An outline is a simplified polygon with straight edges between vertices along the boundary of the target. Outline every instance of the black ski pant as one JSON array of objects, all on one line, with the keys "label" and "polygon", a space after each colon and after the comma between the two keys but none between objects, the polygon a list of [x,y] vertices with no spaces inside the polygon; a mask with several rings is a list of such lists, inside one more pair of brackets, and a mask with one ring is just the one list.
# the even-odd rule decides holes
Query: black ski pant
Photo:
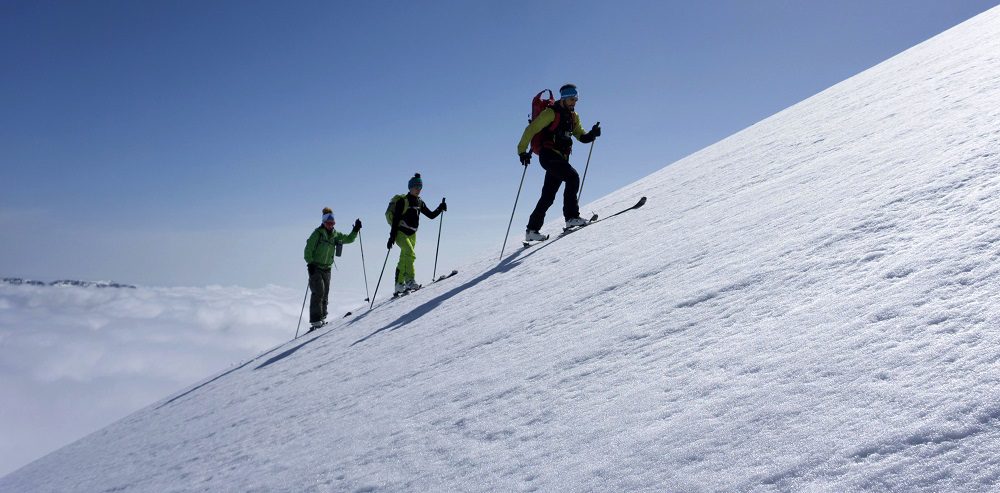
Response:
[{"label": "black ski pant", "polygon": [[331,269],[323,269],[312,265],[308,266],[309,276],[309,286],[311,291],[310,306],[310,324],[326,319],[331,277]]},{"label": "black ski pant", "polygon": [[534,210],[530,215],[527,228],[536,231],[542,227],[547,210],[553,204],[560,186],[565,182],[563,205],[563,214],[566,219],[574,218],[579,216],[579,207],[577,198],[580,182],[579,174],[570,164],[567,159],[551,149],[543,149],[539,156],[540,165],[546,172],[541,195]]}]

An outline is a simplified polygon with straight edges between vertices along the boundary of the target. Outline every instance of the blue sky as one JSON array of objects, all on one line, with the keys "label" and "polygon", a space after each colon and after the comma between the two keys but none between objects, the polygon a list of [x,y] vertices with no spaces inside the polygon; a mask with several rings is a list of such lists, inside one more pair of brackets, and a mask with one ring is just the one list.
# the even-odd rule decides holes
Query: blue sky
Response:
[{"label": "blue sky", "polygon": [[[759,1],[527,2],[195,2],[0,2],[0,232],[0,277],[110,279],[145,285],[298,285],[306,283],[301,251],[324,206],[333,207],[342,230],[357,216],[364,221],[365,256],[372,289],[383,259],[388,229],[382,216],[389,196],[404,192],[407,178],[418,170],[425,178],[424,197],[432,206],[445,195],[451,208],[444,218],[439,272],[500,247],[522,171],[514,151],[536,91],[574,81],[580,88],[579,112],[586,127],[601,120],[604,132],[595,147],[583,194],[585,204],[870,67],[995,5],[994,1]],[[339,290],[364,292],[358,251],[349,246],[334,278]],[[512,230],[521,233],[544,176],[536,161],[529,170]],[[418,281],[426,281],[433,262],[437,223],[425,221],[418,237]],[[582,171],[587,147],[579,145],[574,163]],[[558,203],[546,219],[558,218]]]}]

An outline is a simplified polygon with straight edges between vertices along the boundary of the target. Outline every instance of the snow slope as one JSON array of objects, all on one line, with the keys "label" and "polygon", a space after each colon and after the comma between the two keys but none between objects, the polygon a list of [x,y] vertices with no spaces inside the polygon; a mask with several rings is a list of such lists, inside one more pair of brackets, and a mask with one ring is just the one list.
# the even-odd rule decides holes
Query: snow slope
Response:
[{"label": "snow slope", "polygon": [[1000,342],[1000,8],[996,8],[584,208],[607,213],[648,195],[647,206],[528,250],[509,249],[499,263],[492,253],[447,281],[277,348],[72,444],[0,480],[2,491],[620,491],[801,490],[992,491],[1000,480]]}]

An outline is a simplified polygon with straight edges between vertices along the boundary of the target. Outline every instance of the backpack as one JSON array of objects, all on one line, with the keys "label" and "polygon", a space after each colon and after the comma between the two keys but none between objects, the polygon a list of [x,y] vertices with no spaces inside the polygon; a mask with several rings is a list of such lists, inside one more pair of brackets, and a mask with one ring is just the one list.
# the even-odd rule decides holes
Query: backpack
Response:
[{"label": "backpack", "polygon": [[391,227],[393,220],[393,214],[397,203],[401,198],[404,202],[403,215],[409,207],[409,202],[406,198],[407,194],[399,194],[393,196],[390,200],[387,208],[385,214],[386,220]]},{"label": "backpack", "polygon": [[[544,110],[553,106],[556,102],[553,93],[549,88],[538,93],[532,100],[532,111],[529,123],[535,119]],[[543,147],[543,139],[548,132],[540,132],[531,138],[530,149],[535,155],[539,154]],[[550,126],[547,128],[549,132],[555,131],[559,123],[560,113],[555,110],[555,118]],[[542,95],[546,92],[549,94],[548,99],[542,99]]]}]

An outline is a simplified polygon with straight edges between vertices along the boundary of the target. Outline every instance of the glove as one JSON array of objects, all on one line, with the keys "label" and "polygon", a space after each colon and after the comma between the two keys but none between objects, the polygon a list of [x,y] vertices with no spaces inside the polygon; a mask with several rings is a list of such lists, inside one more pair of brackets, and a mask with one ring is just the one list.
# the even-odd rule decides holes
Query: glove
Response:
[{"label": "glove", "polygon": [[592,128],[589,133],[591,136],[595,138],[601,136],[601,133],[600,122],[597,122]]},{"label": "glove", "polygon": [[526,166],[530,164],[531,160],[531,153],[529,152],[524,152],[519,154],[520,162],[523,166]]},{"label": "glove", "polygon": [[395,242],[394,239],[395,238],[390,237],[387,243],[387,249],[390,250]]},{"label": "glove", "polygon": [[447,211],[447,206],[445,202],[443,200],[438,207],[437,209],[441,212]]},{"label": "glove", "polygon": [[307,270],[310,278],[314,275],[315,271],[315,266],[311,264],[307,264]]},{"label": "glove", "polygon": [[360,231],[362,227],[362,223],[361,223],[360,219],[356,219],[353,228],[354,231]]}]

